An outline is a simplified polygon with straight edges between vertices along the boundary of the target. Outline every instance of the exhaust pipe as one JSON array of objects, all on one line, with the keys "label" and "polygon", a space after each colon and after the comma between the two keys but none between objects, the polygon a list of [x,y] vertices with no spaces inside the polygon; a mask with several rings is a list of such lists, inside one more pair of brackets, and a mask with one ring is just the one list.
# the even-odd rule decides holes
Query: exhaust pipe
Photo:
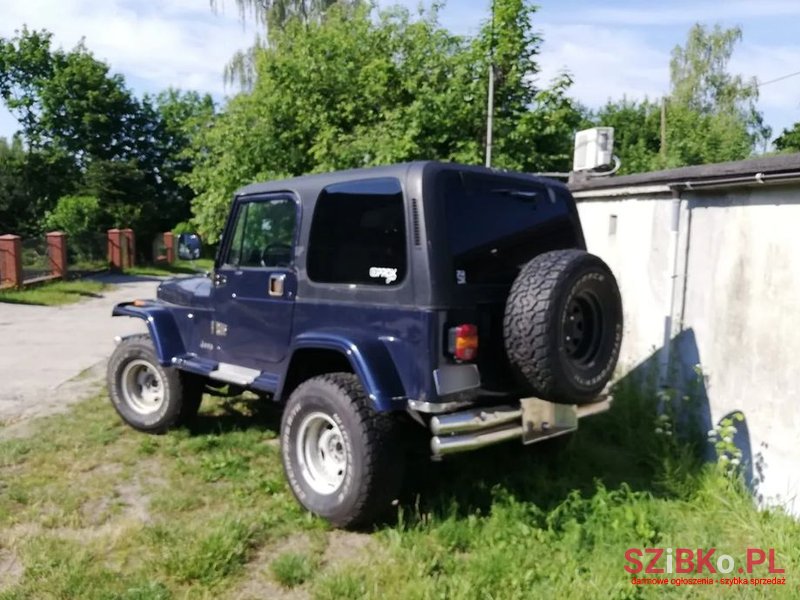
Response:
[{"label": "exhaust pipe", "polygon": [[475,433],[466,433],[459,435],[452,435],[444,437],[434,436],[431,440],[431,449],[434,457],[440,457],[449,454],[468,451],[509,440],[522,438],[523,430],[521,424],[512,424],[498,429]]},{"label": "exhaust pipe", "polygon": [[606,411],[610,408],[611,398],[607,397],[598,402],[582,406],[556,404],[536,398],[521,399],[519,406],[490,406],[434,416],[430,421],[432,454],[435,460],[445,455],[473,450],[512,439],[521,439],[524,444],[529,444],[575,431],[581,418]]},{"label": "exhaust pipe", "polygon": [[500,425],[522,420],[522,412],[521,407],[505,406],[497,406],[470,410],[454,413],[435,416],[430,421],[431,432],[435,435],[447,435],[492,429]]}]

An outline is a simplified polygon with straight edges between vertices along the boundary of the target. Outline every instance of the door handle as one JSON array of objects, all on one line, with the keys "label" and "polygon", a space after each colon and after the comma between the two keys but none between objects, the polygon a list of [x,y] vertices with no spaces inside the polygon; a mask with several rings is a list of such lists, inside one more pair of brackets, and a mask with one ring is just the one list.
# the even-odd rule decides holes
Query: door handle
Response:
[{"label": "door handle", "polygon": [[274,273],[269,276],[269,283],[268,292],[270,296],[277,297],[282,297],[284,294],[284,286],[286,277],[286,273]]}]

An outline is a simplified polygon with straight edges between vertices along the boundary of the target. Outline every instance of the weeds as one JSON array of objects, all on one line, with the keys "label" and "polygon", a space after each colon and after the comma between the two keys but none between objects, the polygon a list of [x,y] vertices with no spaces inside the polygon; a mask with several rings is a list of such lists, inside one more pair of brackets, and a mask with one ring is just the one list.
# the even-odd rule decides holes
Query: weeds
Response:
[{"label": "weeds", "polygon": [[[676,588],[645,589],[632,586],[623,566],[625,550],[636,547],[716,547],[739,560],[747,547],[773,548],[793,587],[750,590],[750,597],[794,597],[800,560],[800,525],[779,510],[758,511],[740,479],[702,461],[704,446],[678,426],[689,401],[675,392],[643,394],[625,385],[616,391],[612,411],[585,421],[576,435],[524,448],[511,443],[436,464],[414,463],[396,518],[371,532],[371,542],[351,549],[326,545],[346,544],[347,536],[331,535],[326,525],[298,508],[284,481],[275,439],[279,413],[250,399],[223,402],[207,398],[196,427],[159,436],[145,436],[122,425],[104,397],[77,405],[70,413],[41,420],[33,437],[0,442],[0,556],[13,555],[25,569],[12,581],[0,580],[0,598],[115,598],[138,599],[195,598],[256,598],[291,593],[320,598],[568,598],[572,599],[684,597],[687,590]],[[736,420],[715,429],[719,455],[735,459],[730,439]],[[691,589],[693,597],[719,598],[716,587]],[[291,541],[299,538],[321,540],[299,550]]]},{"label": "weeds", "polygon": [[311,579],[317,566],[314,560],[307,555],[293,552],[288,552],[278,556],[270,565],[273,574],[278,582],[285,587],[292,588],[302,584]]}]

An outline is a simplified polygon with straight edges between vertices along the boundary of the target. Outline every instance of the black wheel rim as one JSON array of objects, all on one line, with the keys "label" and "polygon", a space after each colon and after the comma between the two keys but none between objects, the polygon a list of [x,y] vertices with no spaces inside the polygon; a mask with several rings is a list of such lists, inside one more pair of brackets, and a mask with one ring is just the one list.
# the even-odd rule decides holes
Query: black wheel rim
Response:
[{"label": "black wheel rim", "polygon": [[598,298],[592,293],[588,291],[582,291],[574,296],[567,307],[563,327],[563,344],[567,357],[577,366],[586,367],[591,365],[596,358],[602,344],[603,332],[603,312]]}]

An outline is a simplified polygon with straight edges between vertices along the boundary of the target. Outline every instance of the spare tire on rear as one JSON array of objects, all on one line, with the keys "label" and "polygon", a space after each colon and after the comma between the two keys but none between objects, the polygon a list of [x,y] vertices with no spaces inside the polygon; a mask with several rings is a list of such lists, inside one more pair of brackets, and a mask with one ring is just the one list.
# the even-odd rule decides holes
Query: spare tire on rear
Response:
[{"label": "spare tire on rear", "polygon": [[530,394],[549,401],[566,404],[586,404],[594,401],[612,376],[619,356],[623,323],[621,297],[616,280],[608,266],[599,258],[584,251],[571,249],[547,252],[537,256],[524,265],[513,284],[506,304],[504,322],[504,341],[509,360],[521,383]]}]

